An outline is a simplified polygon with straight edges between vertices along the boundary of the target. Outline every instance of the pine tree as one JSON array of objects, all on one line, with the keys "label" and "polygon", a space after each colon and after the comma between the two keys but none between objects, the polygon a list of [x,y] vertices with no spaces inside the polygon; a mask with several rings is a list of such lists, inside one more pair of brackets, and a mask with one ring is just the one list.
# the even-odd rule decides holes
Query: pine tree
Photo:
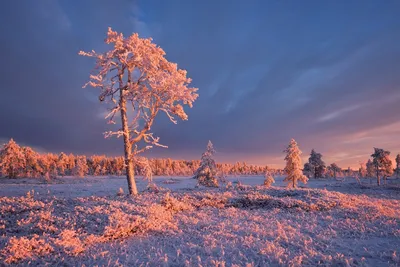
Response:
[{"label": "pine tree", "polygon": [[332,164],[328,166],[328,170],[330,171],[334,178],[338,177],[337,176],[337,173],[341,172],[341,168],[335,163],[332,163]]},{"label": "pine tree", "polygon": [[84,177],[88,172],[88,168],[86,156],[77,156],[76,159],[75,167],[73,173],[74,176],[80,177]]},{"label": "pine tree", "polygon": [[320,153],[315,152],[315,151],[316,150],[312,149],[309,159],[309,163],[314,175],[314,178],[320,178],[324,177],[325,172],[326,168],[325,162],[322,159],[322,154]]},{"label": "pine tree", "polygon": [[358,174],[360,178],[363,178],[367,176],[367,171],[365,167],[364,163],[360,163],[360,166]]},{"label": "pine tree", "polygon": [[314,167],[309,163],[305,163],[304,166],[303,170],[303,174],[307,176],[309,178],[311,178],[313,176],[314,172]]},{"label": "pine tree", "polygon": [[150,163],[148,159],[144,157],[138,157],[138,156],[134,158],[134,164],[136,168],[136,173],[143,176],[143,178],[149,182],[152,182],[153,180],[153,174],[152,169],[150,165]]},{"label": "pine tree", "polygon": [[24,176],[27,177],[38,177],[42,174],[42,170],[38,161],[39,155],[39,154],[29,147],[23,147],[22,150],[25,157],[26,167],[24,171]]},{"label": "pine tree", "polygon": [[375,176],[375,168],[373,163],[370,158],[369,160],[368,158],[368,160],[366,164],[366,176],[371,178]]},{"label": "pine tree", "polygon": [[10,178],[16,178],[22,176],[26,167],[26,160],[23,151],[19,145],[12,139],[7,143],[3,147],[0,151],[0,172]]},{"label": "pine tree", "polygon": [[[114,46],[110,51],[104,53],[86,52],[80,51],[80,55],[96,58],[96,66],[90,80],[86,85],[101,89],[99,100],[102,101],[106,100],[113,105],[107,117],[113,124],[116,113],[120,115],[122,128],[117,131],[110,131],[106,133],[106,137],[112,136],[123,137],[124,145],[124,153],[127,179],[130,196],[138,193],[134,176],[133,160],[136,155],[155,146],[166,147],[159,143],[159,138],[154,136],[150,131],[156,117],[160,113],[165,113],[171,122],[177,124],[177,118],[187,121],[188,117],[184,110],[183,105],[191,106],[198,96],[196,92],[198,88],[190,88],[191,79],[186,77],[187,71],[178,69],[177,65],[168,61],[162,48],[153,43],[151,38],[146,39],[140,38],[137,33],[125,38],[122,33],[116,32],[109,28],[105,42]],[[129,115],[127,107],[130,103],[136,112],[132,112],[132,118],[128,120]],[[139,144],[145,144],[139,149]]]},{"label": "pine tree", "polygon": [[390,159],[390,152],[382,149],[376,148],[374,148],[374,154],[370,155],[373,159],[373,164],[375,168],[376,175],[378,187],[381,183],[381,176],[382,176],[386,185],[386,181],[387,177],[390,177],[393,173],[392,162]]},{"label": "pine tree", "polygon": [[202,154],[200,166],[195,173],[194,178],[198,180],[198,184],[209,187],[218,187],[217,174],[216,164],[213,158],[215,151],[213,147],[213,144],[209,140],[206,151]]},{"label": "pine tree", "polygon": [[63,152],[61,152],[58,157],[57,162],[57,166],[58,174],[61,176],[65,176],[67,168],[68,162],[68,156]]},{"label": "pine tree", "polygon": [[296,188],[297,186],[297,182],[300,181],[306,184],[308,180],[306,176],[302,174],[301,165],[301,160],[300,156],[302,152],[300,150],[295,140],[291,139],[289,146],[283,151],[286,153],[285,162],[286,160],[286,165],[284,169],[284,170],[287,175],[284,181],[288,182],[287,188]]},{"label": "pine tree", "polygon": [[264,186],[269,187],[274,183],[275,183],[275,181],[273,177],[270,172],[266,172],[265,175]]}]

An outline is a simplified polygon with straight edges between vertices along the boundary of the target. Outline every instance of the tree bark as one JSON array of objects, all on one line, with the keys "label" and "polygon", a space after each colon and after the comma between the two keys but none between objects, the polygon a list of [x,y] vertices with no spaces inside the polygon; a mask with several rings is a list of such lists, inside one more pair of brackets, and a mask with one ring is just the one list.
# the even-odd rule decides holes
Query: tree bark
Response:
[{"label": "tree bark", "polygon": [[[126,100],[124,92],[124,88],[123,90],[121,85],[120,88],[120,99],[119,103],[120,107],[121,118],[123,134],[124,144],[124,151],[125,161],[126,173],[129,191],[129,195],[137,195],[138,193],[134,175],[134,171],[132,157],[132,153],[130,141],[130,134],[128,124],[127,114],[126,107]],[[122,78],[120,78],[120,83],[122,83]]]},{"label": "tree bark", "polygon": [[377,176],[377,185],[380,186],[380,181],[379,170],[377,166],[377,172],[376,170]]}]

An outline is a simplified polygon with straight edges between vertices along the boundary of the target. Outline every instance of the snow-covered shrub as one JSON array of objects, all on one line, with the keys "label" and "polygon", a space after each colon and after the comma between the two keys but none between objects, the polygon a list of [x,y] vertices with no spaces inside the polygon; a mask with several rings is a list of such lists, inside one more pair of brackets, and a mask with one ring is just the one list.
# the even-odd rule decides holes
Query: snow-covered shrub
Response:
[{"label": "snow-covered shrub", "polygon": [[123,196],[124,194],[124,189],[123,191],[122,187],[120,187],[117,193],[117,196]]}]

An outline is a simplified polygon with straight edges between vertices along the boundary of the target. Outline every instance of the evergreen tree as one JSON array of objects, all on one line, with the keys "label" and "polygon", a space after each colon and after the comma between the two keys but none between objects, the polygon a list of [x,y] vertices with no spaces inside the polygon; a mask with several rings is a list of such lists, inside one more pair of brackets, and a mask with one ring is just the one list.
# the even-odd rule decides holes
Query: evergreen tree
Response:
[{"label": "evergreen tree", "polygon": [[23,147],[22,150],[25,157],[26,167],[24,171],[24,176],[27,177],[38,177],[42,174],[42,170],[38,161],[39,155],[39,154],[35,152],[32,148],[28,147]]},{"label": "evergreen tree", "polygon": [[366,176],[371,178],[375,176],[375,170],[373,162],[372,162],[370,158],[366,164]]},{"label": "evergreen tree", "polygon": [[269,187],[274,183],[275,183],[275,181],[273,177],[270,173],[271,172],[266,172],[265,175],[264,186]]},{"label": "evergreen tree", "polygon": [[76,159],[75,167],[73,171],[73,175],[79,177],[84,177],[88,172],[88,168],[86,156],[77,156]]},{"label": "evergreen tree", "polygon": [[305,163],[304,166],[303,170],[303,174],[307,176],[309,178],[311,178],[312,177],[314,173],[314,169],[312,165],[309,163]]},{"label": "evergreen tree", "polygon": [[[126,172],[130,196],[138,193],[134,176],[134,169],[133,160],[136,155],[155,146],[166,147],[159,143],[159,138],[154,136],[150,131],[158,114],[165,113],[171,122],[177,123],[177,118],[187,120],[189,116],[185,113],[183,105],[191,106],[198,96],[196,92],[198,88],[190,88],[191,79],[186,76],[187,72],[165,58],[165,53],[162,48],[153,43],[151,38],[143,39],[137,33],[125,38],[122,33],[116,32],[109,28],[105,42],[113,46],[111,50],[105,53],[87,52],[80,51],[80,55],[96,58],[96,67],[90,76],[90,80],[86,85],[100,89],[99,101],[109,100],[109,103],[115,103],[106,117],[113,123],[117,113],[121,120],[121,129],[107,132],[106,137],[111,136],[123,137]],[[127,104],[132,105],[133,109],[139,112],[127,113]],[[145,145],[139,149],[140,143]]]},{"label": "evergreen tree", "polygon": [[302,152],[300,150],[295,140],[291,139],[289,146],[283,151],[286,153],[285,162],[286,160],[286,165],[284,169],[284,170],[287,175],[284,181],[288,182],[288,183],[287,187],[292,188],[296,188],[297,186],[297,182],[300,181],[306,184],[308,180],[308,178],[302,174],[301,167],[301,160],[300,156]]},{"label": "evergreen tree", "polygon": [[375,152],[371,156],[373,159],[373,164],[375,168],[376,175],[378,187],[381,183],[381,181],[380,180],[382,175],[386,185],[386,181],[387,177],[390,177],[393,173],[392,162],[390,159],[390,152],[382,149],[376,148],[374,148]]},{"label": "evergreen tree", "polygon": [[12,139],[7,143],[3,147],[0,151],[0,170],[2,174],[10,178],[16,178],[22,176],[26,167],[26,160],[23,151],[19,145]]},{"label": "evergreen tree", "polygon": [[363,178],[367,176],[367,171],[364,165],[364,163],[360,163],[360,166],[358,174],[360,178]]},{"label": "evergreen tree", "polygon": [[316,152],[314,151],[316,150],[312,149],[309,159],[309,163],[312,171],[313,171],[314,178],[320,178],[324,177],[325,172],[326,168],[325,162],[322,159],[322,154]]},{"label": "evergreen tree", "polygon": [[61,152],[58,157],[57,162],[57,169],[58,173],[60,176],[64,176],[66,175],[66,171],[68,166],[68,156],[63,152]]},{"label": "evergreen tree", "polygon": [[335,179],[337,177],[337,173],[341,172],[341,168],[335,163],[332,163],[332,164],[328,166],[328,170],[331,172],[331,176],[332,174]]},{"label": "evergreen tree", "polygon": [[218,187],[217,175],[217,171],[215,162],[213,158],[215,151],[213,147],[213,144],[209,140],[206,151],[202,154],[200,166],[195,173],[194,178],[198,180],[198,184],[209,187]]}]

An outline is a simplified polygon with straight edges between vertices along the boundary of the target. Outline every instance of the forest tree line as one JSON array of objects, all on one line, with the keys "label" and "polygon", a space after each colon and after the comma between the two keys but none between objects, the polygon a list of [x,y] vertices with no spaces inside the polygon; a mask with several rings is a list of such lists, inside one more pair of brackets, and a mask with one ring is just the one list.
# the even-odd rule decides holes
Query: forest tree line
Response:
[{"label": "forest tree line", "polygon": [[[118,176],[126,174],[125,168],[124,157],[108,157],[104,155],[95,155],[88,157],[82,155],[66,154],[62,152],[58,154],[48,153],[44,153],[40,154],[29,147],[21,147],[12,139],[0,149],[0,175],[12,178],[23,177],[42,177],[49,178],[67,176],[75,176],[80,177],[89,176],[102,176],[113,175]],[[174,160],[169,158],[163,159],[148,159],[141,157],[136,157],[139,159],[135,162],[134,169],[136,175],[143,175],[150,170],[151,175],[160,176],[189,176],[193,175],[200,165],[200,160]],[[226,175],[261,175],[268,171],[278,175],[283,171],[272,169],[267,166],[250,165],[245,162],[236,162],[235,164],[223,163],[217,163],[218,170]]]}]

